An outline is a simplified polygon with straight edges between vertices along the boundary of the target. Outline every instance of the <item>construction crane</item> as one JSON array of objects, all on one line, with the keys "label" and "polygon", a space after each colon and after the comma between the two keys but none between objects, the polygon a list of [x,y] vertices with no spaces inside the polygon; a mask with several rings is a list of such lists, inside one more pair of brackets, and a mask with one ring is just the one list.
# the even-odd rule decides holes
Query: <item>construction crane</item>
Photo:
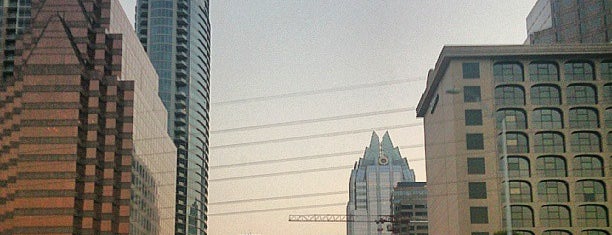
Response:
[{"label": "construction crane", "polygon": [[[308,215],[289,215],[289,222],[372,222],[377,224],[378,226],[377,230],[379,234],[382,234],[383,228],[383,224],[388,223],[393,223],[394,219],[393,215],[381,215],[369,216],[379,218],[374,220],[366,218],[362,218],[366,215],[359,216],[353,215],[327,214],[312,214]],[[387,227],[387,231],[391,231],[395,233],[392,224],[388,224]]]}]

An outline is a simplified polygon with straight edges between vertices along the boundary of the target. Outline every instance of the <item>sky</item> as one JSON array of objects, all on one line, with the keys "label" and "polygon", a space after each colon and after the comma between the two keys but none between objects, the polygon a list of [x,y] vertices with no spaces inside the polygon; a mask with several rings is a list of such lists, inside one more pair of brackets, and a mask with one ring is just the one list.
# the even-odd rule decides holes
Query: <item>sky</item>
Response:
[{"label": "sky", "polygon": [[[236,235],[247,234],[346,235],[345,223],[306,223],[288,222],[288,214],[344,214],[348,195],[348,184],[351,167],[364,153],[291,161],[282,159],[315,155],[363,151],[368,144],[374,129],[382,136],[387,126],[392,140],[415,171],[417,181],[426,181],[423,144],[423,129],[413,110],[339,120],[270,127],[252,130],[230,132],[226,129],[399,109],[414,110],[424,89],[427,71],[433,68],[443,45],[522,44],[526,38],[525,19],[536,0],[396,0],[380,1],[358,0],[212,0],[210,4],[211,40],[211,117],[209,211],[208,232],[212,235]],[[315,94],[261,100],[255,99],[234,103],[227,101],[318,90],[329,89]],[[133,22],[135,0],[120,0]],[[281,200],[258,200],[240,203],[214,204],[235,200],[268,198],[290,196]],[[310,172],[263,177],[251,177],[255,175],[314,169]],[[302,206],[315,208],[246,213],[235,213]],[[313,197],[294,197],[298,195],[346,191],[347,193]],[[228,167],[216,166],[245,163],[268,160],[265,164]],[[382,83],[390,84],[357,89],[361,84]],[[296,138],[292,140],[287,138],[315,135],[326,137]],[[240,144],[266,140],[272,140],[265,143]]]}]

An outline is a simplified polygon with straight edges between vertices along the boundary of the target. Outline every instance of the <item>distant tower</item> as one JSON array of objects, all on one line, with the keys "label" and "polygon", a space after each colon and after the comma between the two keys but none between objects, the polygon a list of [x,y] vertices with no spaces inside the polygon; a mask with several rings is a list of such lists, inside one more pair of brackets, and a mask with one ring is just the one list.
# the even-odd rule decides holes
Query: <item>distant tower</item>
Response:
[{"label": "distant tower", "polygon": [[[347,215],[359,216],[360,220],[374,221],[378,219],[377,215],[391,215],[390,202],[391,194],[395,185],[399,182],[414,182],[415,178],[414,171],[409,168],[407,160],[402,158],[398,148],[394,147],[389,136],[388,132],[385,132],[382,142],[379,142],[379,136],[375,133],[372,134],[370,146],[366,148],[363,158],[359,159],[351,173],[349,189],[349,201],[347,207]],[[378,234],[378,226],[375,222],[370,223],[366,222],[347,222],[347,235],[363,235]],[[392,234],[384,229],[383,234]]]}]

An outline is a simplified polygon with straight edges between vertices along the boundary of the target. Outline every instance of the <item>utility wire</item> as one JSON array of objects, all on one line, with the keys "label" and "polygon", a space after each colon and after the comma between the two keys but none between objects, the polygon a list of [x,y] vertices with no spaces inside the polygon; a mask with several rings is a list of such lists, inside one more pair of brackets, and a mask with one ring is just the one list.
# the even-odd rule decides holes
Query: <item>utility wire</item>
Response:
[{"label": "utility wire", "polygon": [[294,199],[299,198],[318,197],[325,196],[340,195],[345,194],[348,192],[346,191],[337,191],[333,192],[327,192],[315,193],[307,194],[295,195],[279,196],[271,197],[259,198],[247,199],[237,200],[227,201],[213,202],[207,204],[209,205],[219,205],[230,204],[243,203],[252,202],[269,201],[273,200]]},{"label": "utility wire", "polygon": [[263,101],[286,98],[307,96],[314,95],[337,92],[346,91],[376,87],[394,85],[413,82],[423,81],[427,78],[421,77],[414,79],[409,79],[393,80],[370,83],[353,85],[347,86],[330,88],[317,90],[305,91],[293,92],[281,94],[238,99],[223,101],[216,102],[212,102],[213,105],[224,105],[244,103]]},{"label": "utility wire", "polygon": [[210,131],[211,134],[232,132],[252,130],[268,128],[307,124],[322,122],[348,119],[379,115],[397,113],[410,111],[414,111],[417,109],[414,107],[407,108],[392,109],[377,111],[360,113],[328,117],[309,119],[298,120],[268,124],[247,126],[241,127],[223,129]]},{"label": "utility wire", "polygon": [[282,211],[291,210],[302,209],[306,209],[317,208],[330,207],[343,205],[346,206],[347,202],[342,202],[344,203],[336,203],[322,204],[312,205],[296,206],[290,207],[272,208],[268,209],[248,210],[238,211],[232,212],[228,212],[216,213],[208,214],[208,216],[219,216],[234,215],[238,214],[259,213],[265,212]]},{"label": "utility wire", "polygon": [[410,127],[422,126],[424,124],[420,122],[418,123],[413,123],[397,125],[372,128],[357,129],[346,131],[331,132],[320,134],[316,134],[303,136],[287,137],[283,138],[273,139],[258,141],[246,142],[230,144],[223,145],[211,146],[210,149],[220,149],[256,145],[272,143],[277,143],[295,141],[317,138],[331,137],[345,135],[356,134],[366,132],[385,130],[394,129],[398,129]]}]

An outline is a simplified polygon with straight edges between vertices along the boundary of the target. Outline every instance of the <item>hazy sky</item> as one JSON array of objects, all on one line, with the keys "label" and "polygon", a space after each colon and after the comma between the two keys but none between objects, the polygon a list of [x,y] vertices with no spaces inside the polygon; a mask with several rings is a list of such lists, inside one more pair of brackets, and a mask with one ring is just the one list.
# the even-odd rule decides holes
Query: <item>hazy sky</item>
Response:
[{"label": "hazy sky", "polygon": [[[426,72],[433,67],[443,45],[455,44],[522,44],[526,36],[525,19],[536,0],[431,0],[377,1],[337,0],[329,1],[301,0],[211,0],[212,55],[211,70],[211,131],[230,128],[412,107],[416,106],[424,88]],[[303,140],[232,147],[214,147],[230,144],[389,126],[420,123],[414,111],[391,114],[239,132],[211,134],[209,203],[235,200],[343,191],[348,194],[268,201],[214,205],[209,208],[209,234],[216,235],[260,234],[272,235],[289,234],[302,235],[345,234],[345,223],[288,223],[288,214],[345,214],[345,205],[307,209],[226,215],[214,215],[222,213],[289,207],[344,203],[348,201],[349,169],[259,178],[214,181],[229,177],[352,165],[362,154],[228,168],[214,168],[220,165],[362,150],[369,144],[371,130],[353,134]],[[414,82],[298,97],[225,105],[215,103],[230,100],[405,79],[418,80]],[[398,146],[423,144],[422,126],[389,129],[393,143]],[[409,160],[409,165],[415,170],[418,181],[425,181],[424,151],[422,147],[400,149],[402,156]],[[135,0],[121,0],[132,18]]]}]

